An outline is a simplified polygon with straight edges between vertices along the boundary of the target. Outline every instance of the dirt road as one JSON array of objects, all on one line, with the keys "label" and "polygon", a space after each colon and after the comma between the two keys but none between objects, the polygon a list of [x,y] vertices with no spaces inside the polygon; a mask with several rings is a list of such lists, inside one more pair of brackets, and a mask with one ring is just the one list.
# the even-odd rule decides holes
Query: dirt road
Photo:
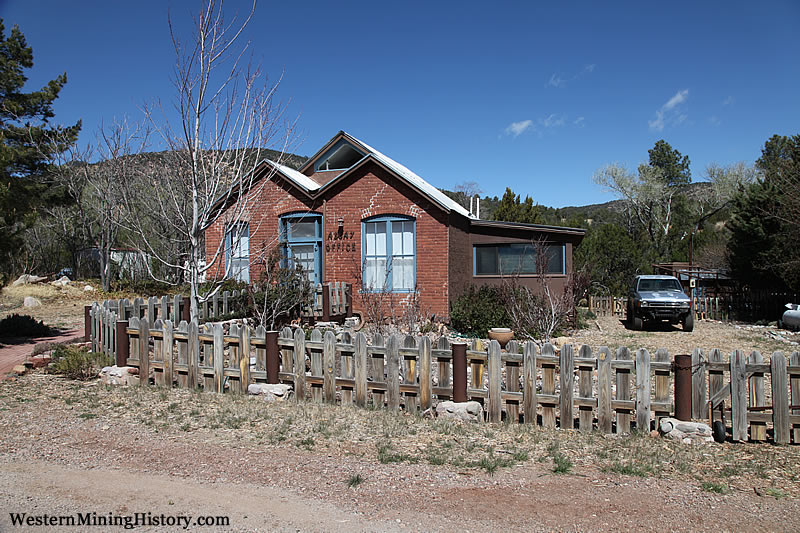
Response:
[{"label": "dirt road", "polygon": [[[194,531],[615,531],[625,529],[648,531],[797,531],[800,527],[796,448],[755,445],[728,445],[689,452],[697,463],[720,453],[733,472],[726,474],[724,494],[711,491],[693,478],[691,462],[674,471],[669,464],[685,462],[681,449],[657,439],[638,438],[636,446],[643,446],[665,470],[649,476],[619,474],[606,469],[599,458],[618,455],[632,461],[638,452],[629,446],[631,437],[614,438],[515,426],[481,425],[464,429],[414,417],[343,407],[265,403],[261,400],[153,389],[108,389],[36,374],[0,384],[0,531],[30,530],[12,526],[10,512],[52,516],[94,512],[99,516],[132,516],[136,513],[171,516],[227,516],[228,526],[189,527]],[[530,441],[529,453],[511,466],[494,470],[414,459],[413,450],[432,446],[431,440],[453,442],[449,454],[478,453],[490,444],[493,455]],[[567,474],[555,474],[546,452],[548,438],[558,440],[575,465]],[[410,456],[378,460],[373,437],[410,452]],[[745,456],[763,463],[753,476],[743,465]],[[76,531],[76,528],[33,528],[37,531]],[[165,531],[179,528],[141,527],[136,531]]]}]

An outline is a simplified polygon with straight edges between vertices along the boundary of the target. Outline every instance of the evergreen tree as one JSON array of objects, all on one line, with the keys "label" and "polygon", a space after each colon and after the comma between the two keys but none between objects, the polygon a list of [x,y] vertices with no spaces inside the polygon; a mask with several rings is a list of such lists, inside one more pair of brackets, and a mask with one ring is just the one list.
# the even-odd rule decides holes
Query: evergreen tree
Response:
[{"label": "evergreen tree", "polygon": [[790,137],[774,135],[766,142],[756,166],[763,172],[763,177],[741,191],[734,204],[733,215],[729,225],[731,236],[728,246],[730,267],[735,278],[748,285],[777,288],[782,285],[794,290],[800,289],[800,134]]},{"label": "evergreen tree", "polygon": [[656,142],[653,148],[648,151],[649,157],[649,165],[662,170],[662,178],[669,187],[691,184],[690,160],[688,156],[684,156],[677,150],[672,148],[671,145],[662,139]]},{"label": "evergreen tree", "polygon": [[510,188],[506,188],[506,191],[492,215],[494,220],[510,222],[530,223],[535,224],[541,223],[542,217],[538,205],[535,205],[530,197],[526,196],[525,200],[521,202],[520,195],[515,195]]},{"label": "evergreen tree", "polygon": [[8,37],[0,18],[0,273],[8,275],[13,251],[19,249],[21,233],[31,218],[37,205],[47,199],[45,181],[45,175],[52,155],[64,150],[68,145],[75,142],[80,128],[80,123],[64,128],[50,125],[49,121],[55,116],[51,106],[66,82],[66,74],[62,74],[37,91],[26,93],[22,91],[27,80],[25,70],[33,67],[33,53],[20,29],[15,25]]}]

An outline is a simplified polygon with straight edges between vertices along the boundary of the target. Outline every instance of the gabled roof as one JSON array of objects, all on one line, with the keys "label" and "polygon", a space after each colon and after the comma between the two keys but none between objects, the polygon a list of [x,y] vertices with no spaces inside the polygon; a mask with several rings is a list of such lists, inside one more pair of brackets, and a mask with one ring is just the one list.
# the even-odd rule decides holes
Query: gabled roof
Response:
[{"label": "gabled roof", "polygon": [[[370,159],[377,161],[381,165],[448,212],[454,211],[468,218],[475,218],[468,211],[418,175],[406,167],[344,131],[340,131],[302,166],[297,173],[310,180],[303,172],[313,167],[314,162],[318,159],[334,144],[343,138],[367,154],[348,170],[343,171],[322,186],[316,183],[316,189],[326,189],[345,178],[354,169]],[[285,176],[300,185],[299,181],[284,172]]]}]

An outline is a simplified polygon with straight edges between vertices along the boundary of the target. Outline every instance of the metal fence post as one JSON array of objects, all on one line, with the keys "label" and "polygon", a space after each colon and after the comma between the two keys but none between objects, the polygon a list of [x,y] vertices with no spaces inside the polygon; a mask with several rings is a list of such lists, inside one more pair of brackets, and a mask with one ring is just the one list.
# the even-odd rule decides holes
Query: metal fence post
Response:
[{"label": "metal fence post", "polygon": [[116,357],[116,366],[119,367],[127,366],[127,362],[129,354],[129,338],[127,333],[128,321],[126,320],[118,320],[116,323],[116,345],[115,349]]},{"label": "metal fence post", "polygon": [[453,373],[453,402],[467,402],[467,370],[466,353],[467,347],[466,343],[457,342],[459,343],[453,343],[451,347],[452,351]]},{"label": "metal fence post", "polygon": [[266,363],[267,379],[267,383],[271,384],[275,384],[279,383],[280,358],[278,342],[279,331],[268,331],[266,334],[266,353],[267,359]]}]

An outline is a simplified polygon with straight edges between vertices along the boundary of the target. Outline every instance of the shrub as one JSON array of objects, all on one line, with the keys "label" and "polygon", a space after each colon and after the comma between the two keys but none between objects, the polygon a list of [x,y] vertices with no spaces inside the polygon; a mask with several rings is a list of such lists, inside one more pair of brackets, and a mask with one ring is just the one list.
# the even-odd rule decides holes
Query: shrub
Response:
[{"label": "shrub", "polygon": [[52,328],[30,316],[24,315],[13,314],[1,320],[0,321],[0,338],[19,337],[43,337],[57,335],[58,331]]},{"label": "shrub", "polygon": [[101,353],[91,352],[84,348],[79,348],[74,346],[58,345],[53,353],[51,368],[52,372],[63,375],[70,379],[85,380],[95,377],[100,369],[112,363],[109,357]]},{"label": "shrub", "polygon": [[500,291],[497,287],[485,286],[478,288],[471,285],[455,302],[451,302],[451,310],[450,315],[452,327],[462,333],[475,336],[485,337],[489,329],[495,327],[510,327],[511,323]]}]

